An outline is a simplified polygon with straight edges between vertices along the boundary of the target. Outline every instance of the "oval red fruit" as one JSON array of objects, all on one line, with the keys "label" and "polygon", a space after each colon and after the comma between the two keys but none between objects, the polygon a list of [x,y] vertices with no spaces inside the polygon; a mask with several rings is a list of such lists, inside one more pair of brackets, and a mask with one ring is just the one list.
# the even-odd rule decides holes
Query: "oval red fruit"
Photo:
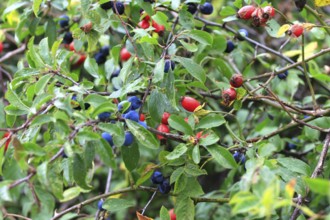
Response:
[{"label": "oval red fruit", "polygon": [[304,29],[302,25],[298,24],[294,24],[294,26],[293,24],[289,30],[289,33],[292,33],[289,35],[296,37],[298,37],[302,35],[304,31]]},{"label": "oval red fruit", "polygon": [[152,21],[152,26],[156,29],[154,31],[157,33],[163,32],[165,29],[165,27],[164,26],[159,24],[154,21]]},{"label": "oval red fruit", "polygon": [[229,103],[231,101],[235,100],[237,95],[236,90],[233,88],[228,88],[230,89],[223,90],[222,95],[223,100],[225,103]]},{"label": "oval red fruit", "polygon": [[143,20],[138,23],[139,27],[143,28],[141,29],[146,29],[150,27],[150,25],[149,21],[145,20]]},{"label": "oval red fruit", "polygon": [[194,112],[197,107],[200,106],[200,102],[195,99],[191,97],[186,96],[181,99],[181,104],[184,109],[190,112]]},{"label": "oval red fruit", "polygon": [[176,220],[176,214],[174,213],[174,209],[171,209],[169,210],[170,220]]},{"label": "oval red fruit", "polygon": [[[158,131],[165,133],[169,133],[170,131],[169,127],[168,126],[164,124],[160,124],[157,128]],[[157,138],[160,140],[165,139],[165,137],[161,135],[157,134]]]},{"label": "oval red fruit", "polygon": [[74,44],[74,42],[71,42],[69,45],[70,52],[71,51],[75,51]]},{"label": "oval red fruit", "polygon": [[170,117],[170,113],[166,112],[164,112],[161,120],[162,123],[168,125],[168,118]]},{"label": "oval red fruit", "polygon": [[128,50],[124,47],[124,48],[121,49],[120,54],[121,61],[127,61],[131,56],[131,55]]},{"label": "oval red fruit", "polygon": [[145,115],[142,113],[141,112],[139,119],[141,121],[145,121]]},{"label": "oval red fruit", "polygon": [[263,8],[264,13],[263,17],[267,19],[272,18],[275,16],[275,9],[271,6],[267,6]]},{"label": "oval red fruit", "polygon": [[241,19],[247,20],[252,18],[252,14],[255,10],[255,7],[252,5],[245,5],[247,6],[243,6],[237,13],[237,17]]},{"label": "oval red fruit", "polygon": [[82,54],[81,54],[78,61],[77,61],[75,65],[79,65],[83,64],[86,58],[86,55]]},{"label": "oval red fruit", "polygon": [[230,85],[233,87],[238,88],[242,86],[243,82],[243,76],[240,74],[235,74],[231,77],[230,81]]},{"label": "oval red fruit", "polygon": [[4,152],[6,152],[8,148],[9,144],[11,140],[11,133],[10,132],[6,132],[3,136],[3,138],[7,138],[6,143],[5,141],[5,145]]}]

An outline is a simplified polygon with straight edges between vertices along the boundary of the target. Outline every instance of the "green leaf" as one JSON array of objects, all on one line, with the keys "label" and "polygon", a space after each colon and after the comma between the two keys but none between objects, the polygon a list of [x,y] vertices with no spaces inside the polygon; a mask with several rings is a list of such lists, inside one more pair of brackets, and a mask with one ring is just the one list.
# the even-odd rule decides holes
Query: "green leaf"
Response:
[{"label": "green leaf", "polygon": [[214,114],[208,114],[200,120],[196,127],[198,129],[206,129],[215,127],[219,127],[220,126],[226,122],[223,116],[222,115]]},{"label": "green leaf", "polygon": [[156,14],[153,15],[152,18],[155,22],[161,25],[165,26],[165,27],[168,31],[170,28],[170,26],[168,22],[167,23],[168,18],[167,15],[159,11],[157,11]]},{"label": "green leaf", "polygon": [[160,220],[172,220],[170,218],[169,211],[163,206],[162,205],[160,212]]},{"label": "green leaf", "polygon": [[164,58],[162,59],[157,63],[155,67],[154,72],[153,82],[155,83],[163,81],[164,75]]},{"label": "green leaf", "polygon": [[122,80],[125,84],[129,76],[132,71],[132,65],[134,60],[135,59],[131,58],[126,62],[124,63],[123,67],[120,72],[119,76],[121,80]]},{"label": "green leaf", "polygon": [[205,72],[201,66],[193,61],[194,60],[182,57],[173,57],[174,60],[182,64],[185,69],[195,78],[199,81],[201,82],[205,82],[206,78]]},{"label": "green leaf", "polygon": [[99,123],[99,125],[98,125],[100,129],[109,133],[112,135],[114,144],[118,147],[122,146],[125,140],[125,132],[123,128],[120,124],[120,123],[113,124],[105,123]]},{"label": "green leaf", "polygon": [[330,196],[330,181],[325,179],[318,179],[306,178],[304,179],[308,186],[311,190],[312,191],[318,194],[325,196]]},{"label": "green leaf", "polygon": [[137,144],[135,143],[134,143],[130,146],[122,146],[121,149],[123,160],[127,169],[130,171],[134,170],[137,166],[139,161],[140,155],[139,149]]},{"label": "green leaf", "polygon": [[167,106],[166,96],[162,93],[156,89],[152,91],[148,102],[148,110],[152,119],[155,121],[161,121],[162,116]]},{"label": "green leaf", "polygon": [[86,181],[87,171],[86,166],[82,157],[78,154],[74,154],[73,161],[73,177],[77,185],[82,188],[88,190],[92,188],[92,187],[87,184]]},{"label": "green leaf", "polygon": [[190,31],[187,35],[189,37],[203,44],[210,45],[214,44],[213,43],[213,40],[212,35],[204,31],[198,30],[194,30]]},{"label": "green leaf", "polygon": [[177,145],[173,151],[166,156],[166,159],[170,160],[174,160],[178,158],[185,153],[188,149],[186,145],[182,143],[178,145]]},{"label": "green leaf", "polygon": [[176,203],[177,201],[175,212],[177,216],[177,219],[188,220],[194,220],[195,214],[195,209],[193,200],[188,197],[178,196]]},{"label": "green leaf", "polygon": [[195,145],[192,152],[192,158],[195,164],[199,164],[200,162],[201,157],[200,152],[199,145]]},{"label": "green leaf", "polygon": [[227,149],[222,147],[218,145],[214,145],[210,146],[205,147],[212,156],[219,164],[225,168],[231,169],[237,167],[237,165],[232,155]]},{"label": "green leaf", "polygon": [[218,142],[219,141],[219,137],[211,130],[207,132],[208,133],[202,135],[202,136],[199,140],[199,144],[203,146],[207,146],[212,145]]},{"label": "green leaf", "polygon": [[79,196],[81,192],[81,191],[80,187],[70,187],[72,188],[66,189],[63,193],[63,199],[60,200],[60,202],[66,202],[71,200]]},{"label": "green leaf", "polygon": [[11,104],[12,105],[17,107],[21,109],[22,110],[29,112],[30,112],[30,108],[22,102],[22,101],[18,96],[11,88],[11,86],[8,86],[8,89],[6,93],[5,97]]},{"label": "green leaf", "polygon": [[198,46],[196,44],[192,43],[186,43],[185,41],[181,40],[180,41],[180,42],[186,50],[190,51],[191,52],[196,52],[198,50]]},{"label": "green leaf", "polygon": [[158,139],[156,139],[155,135],[154,135],[149,131],[146,129],[141,125],[134,121],[130,120],[126,120],[126,123],[129,129],[139,142],[139,143],[148,148],[153,149],[158,149],[160,144]]},{"label": "green leaf", "polygon": [[116,164],[115,159],[112,148],[106,140],[100,139],[101,140],[91,141],[90,143],[95,146],[96,151],[99,156],[104,164],[113,168],[116,168]]},{"label": "green leaf", "polygon": [[175,181],[174,189],[174,193],[178,194],[179,193],[185,189],[188,182],[187,179],[188,179],[187,177],[183,172],[178,178],[176,182]]},{"label": "green leaf", "polygon": [[54,77],[50,74],[45,74],[47,75],[42,76],[35,85],[35,86],[34,90],[37,95],[39,95],[44,92],[44,90],[48,83],[51,78],[52,78]]},{"label": "green leaf", "polygon": [[224,7],[223,7],[220,13],[221,16],[225,17],[236,14],[236,10],[232,7],[230,6],[226,6]]},{"label": "green leaf", "polygon": [[35,67],[39,68],[43,68],[45,65],[45,64],[38,53],[37,53],[36,49],[34,45],[34,37],[33,37],[29,40],[28,45],[28,54],[33,60],[34,65],[35,63]]},{"label": "green leaf", "polygon": [[310,176],[311,174],[311,169],[309,165],[302,161],[297,159],[291,158],[278,158],[277,161],[284,167],[294,172],[302,174],[306,176]]},{"label": "green leaf", "polygon": [[186,122],[185,121],[182,117],[175,115],[171,115],[169,119],[168,120],[169,125],[176,130],[182,132],[187,135],[192,135],[193,133],[193,131],[190,125]]},{"label": "green leaf", "polygon": [[36,17],[38,17],[38,14],[40,6],[43,0],[33,0],[33,10]]},{"label": "green leaf", "polygon": [[55,122],[55,118],[54,120],[53,115],[47,114],[43,115],[39,115],[35,117],[30,126],[33,127],[33,126],[37,126],[52,122]]},{"label": "green leaf", "polygon": [[95,59],[90,57],[91,56],[88,56],[84,63],[84,67],[88,73],[92,76],[97,79],[99,78],[98,70],[98,66]]},{"label": "green leaf", "polygon": [[131,199],[124,199],[113,198],[105,200],[102,207],[108,211],[113,212],[122,211],[120,210],[126,209],[130,207],[135,206],[135,201]]}]

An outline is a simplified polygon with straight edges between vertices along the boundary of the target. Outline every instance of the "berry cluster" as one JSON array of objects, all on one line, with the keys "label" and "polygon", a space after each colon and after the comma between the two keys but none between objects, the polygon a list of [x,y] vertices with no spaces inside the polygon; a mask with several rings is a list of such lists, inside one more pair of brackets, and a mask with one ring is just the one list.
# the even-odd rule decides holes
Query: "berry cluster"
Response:
[{"label": "berry cluster", "polygon": [[106,59],[109,54],[109,48],[110,50],[109,46],[105,46],[101,48],[94,56],[95,59],[97,64],[102,64],[106,62]]},{"label": "berry cluster", "polygon": [[107,10],[112,9],[114,13],[118,14],[117,13],[117,11],[119,15],[120,15],[124,14],[125,10],[125,7],[123,2],[116,1],[115,5],[113,1],[109,1],[107,2],[106,2],[100,5],[101,8],[105,10]]},{"label": "berry cluster", "polygon": [[168,194],[170,192],[171,188],[171,186],[168,179],[164,178],[163,174],[162,173],[158,171],[154,171],[154,172],[151,177],[151,180],[153,184],[157,184],[158,186],[159,191],[163,194]]},{"label": "berry cluster", "polygon": [[267,22],[275,16],[275,10],[273,7],[269,6],[263,7],[265,8],[257,7],[256,7],[252,5],[245,5],[247,6],[243,6],[237,13],[237,17],[244,20],[248,20],[252,19],[252,25],[257,27],[261,26],[265,26]]},{"label": "berry cluster", "polygon": [[222,94],[223,104],[228,105],[234,100],[236,99],[237,95],[235,88],[238,88],[242,86],[243,82],[243,76],[240,74],[235,74],[231,77],[230,82],[231,87],[222,91]]},{"label": "berry cluster", "polygon": [[[123,101],[118,104],[118,112],[123,114],[121,116],[125,121],[127,120],[131,120],[137,122],[142,126],[146,128],[147,128],[147,125],[145,121],[144,122],[145,117],[139,116],[139,114],[136,110],[140,108],[142,104],[142,102],[138,97],[134,96],[127,98],[127,100]],[[129,146],[133,143],[134,139],[133,135],[130,131],[126,131],[125,133],[125,137],[123,145],[125,146]],[[106,132],[102,132],[102,138],[108,142],[111,146],[114,146],[113,138],[112,135]],[[110,120],[111,114],[110,112],[104,112],[98,115],[99,120],[105,122]],[[139,119],[143,119],[143,121],[141,120]]]}]

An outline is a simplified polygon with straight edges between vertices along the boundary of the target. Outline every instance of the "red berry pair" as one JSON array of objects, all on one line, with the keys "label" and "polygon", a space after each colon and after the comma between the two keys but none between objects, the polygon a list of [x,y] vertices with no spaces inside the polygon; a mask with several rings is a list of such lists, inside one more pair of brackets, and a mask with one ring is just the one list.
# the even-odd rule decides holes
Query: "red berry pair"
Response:
[{"label": "red berry pair", "polygon": [[[157,130],[164,133],[169,133],[170,131],[168,124],[168,120],[170,116],[170,113],[166,112],[164,112],[161,120],[161,124],[157,127]],[[165,137],[161,135],[157,135],[157,137],[160,141],[161,140],[165,139]]]},{"label": "red berry pair", "polygon": [[230,82],[231,88],[230,88],[223,90],[222,94],[223,102],[226,106],[227,105],[232,101],[236,99],[237,95],[237,93],[235,89],[233,88],[238,88],[242,86],[243,82],[243,76],[240,74],[235,74],[231,77]]},{"label": "red berry pair", "polygon": [[275,16],[275,10],[273,7],[269,6],[263,7],[265,8],[256,7],[252,5],[248,5],[243,7],[238,11],[237,16],[238,18],[246,20],[252,19],[252,24],[257,27],[261,26],[265,26],[268,20],[269,20]]},{"label": "red berry pair", "polygon": [[[147,15],[138,23],[139,27],[140,27],[144,29],[148,29],[150,26],[150,17],[151,16]],[[161,33],[164,32],[165,28],[164,26],[157,23],[153,20],[152,23],[152,27],[156,28],[155,29],[154,31],[157,33]]]}]

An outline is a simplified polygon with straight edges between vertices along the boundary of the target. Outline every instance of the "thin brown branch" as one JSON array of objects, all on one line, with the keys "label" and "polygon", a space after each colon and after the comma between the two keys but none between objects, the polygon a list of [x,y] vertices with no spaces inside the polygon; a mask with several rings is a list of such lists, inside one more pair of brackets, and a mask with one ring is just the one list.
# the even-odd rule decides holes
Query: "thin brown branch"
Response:
[{"label": "thin brown branch", "polygon": [[6,219],[8,217],[13,217],[26,220],[33,220],[31,218],[25,217],[21,215],[10,213],[5,213],[3,217]]},{"label": "thin brown branch", "polygon": [[26,49],[26,45],[24,44],[23,43],[20,47],[10,52],[5,53],[5,55],[0,58],[0,63],[2,63],[6,60],[7,60],[16,55],[22,52]]},{"label": "thin brown branch", "polygon": [[31,172],[30,174],[25,177],[18,180],[17,180],[11,184],[10,184],[8,188],[11,189],[21,184],[22,183],[27,182],[37,173],[35,172]]}]

